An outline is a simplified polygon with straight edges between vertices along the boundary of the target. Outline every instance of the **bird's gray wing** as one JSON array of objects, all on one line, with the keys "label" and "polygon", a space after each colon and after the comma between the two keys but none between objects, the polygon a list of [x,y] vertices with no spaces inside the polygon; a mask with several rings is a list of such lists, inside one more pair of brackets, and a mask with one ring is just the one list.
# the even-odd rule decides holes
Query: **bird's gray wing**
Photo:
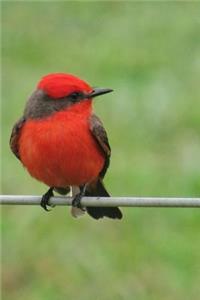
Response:
[{"label": "bird's gray wing", "polygon": [[21,117],[16,123],[13,128],[11,133],[10,140],[10,147],[12,151],[18,159],[20,159],[19,150],[18,139],[19,141],[20,132],[25,122],[26,121],[24,117]]},{"label": "bird's gray wing", "polygon": [[110,163],[111,150],[108,139],[107,134],[100,119],[94,114],[93,113],[89,119],[89,123],[91,132],[101,149],[105,157],[105,162],[103,167],[100,173],[100,177],[103,178],[105,175]]}]

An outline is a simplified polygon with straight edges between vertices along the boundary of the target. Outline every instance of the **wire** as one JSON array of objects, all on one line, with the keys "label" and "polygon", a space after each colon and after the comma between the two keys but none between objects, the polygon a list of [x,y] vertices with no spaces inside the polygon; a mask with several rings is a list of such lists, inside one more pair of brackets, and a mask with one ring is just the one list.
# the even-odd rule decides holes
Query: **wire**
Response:
[{"label": "wire", "polygon": [[[83,207],[88,206],[94,206],[103,207],[101,206],[114,207],[118,206],[125,207],[187,207],[189,208],[200,207],[200,198],[194,198],[190,197],[186,198],[178,197],[108,197],[82,197],[81,203]],[[0,195],[0,205],[39,205],[41,200],[41,196],[16,195]],[[48,203],[52,206],[71,205],[72,199],[71,197],[65,197],[51,197]]]}]

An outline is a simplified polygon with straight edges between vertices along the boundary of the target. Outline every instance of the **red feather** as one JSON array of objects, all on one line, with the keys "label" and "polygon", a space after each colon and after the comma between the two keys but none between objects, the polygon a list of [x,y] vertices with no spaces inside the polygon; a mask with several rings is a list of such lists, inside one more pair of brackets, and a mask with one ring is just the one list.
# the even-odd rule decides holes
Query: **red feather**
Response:
[{"label": "red feather", "polygon": [[55,74],[50,74],[43,77],[38,84],[38,88],[43,90],[51,97],[55,99],[59,100],[59,98],[63,97],[75,91],[90,92],[92,91],[92,89],[88,83],[75,76],[70,74],[60,73],[53,73]]},{"label": "red feather", "polygon": [[42,119],[27,120],[22,129],[19,142],[19,152],[22,163],[28,170],[31,175],[49,186],[60,187],[65,187],[69,185],[80,185],[89,182],[98,176],[104,165],[104,156],[92,135],[89,128],[88,118],[91,112],[91,103],[89,100],[72,106],[66,110],[58,112],[46,118]]}]

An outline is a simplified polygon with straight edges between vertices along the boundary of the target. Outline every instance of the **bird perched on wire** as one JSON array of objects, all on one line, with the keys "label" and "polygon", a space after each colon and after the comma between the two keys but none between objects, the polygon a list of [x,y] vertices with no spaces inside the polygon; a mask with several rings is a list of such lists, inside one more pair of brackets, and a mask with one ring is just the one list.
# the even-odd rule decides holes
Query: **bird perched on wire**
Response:
[{"label": "bird perched on wire", "polygon": [[86,82],[70,74],[60,73],[55,73],[44,76],[39,82],[36,89],[32,94],[26,104],[23,115],[14,126],[11,134],[10,143],[11,150],[27,169],[31,176],[51,187],[43,196],[41,202],[42,207],[47,210],[48,201],[53,194],[54,190],[62,194],[67,194],[72,186],[73,193],[72,210],[72,215],[77,216],[84,213],[85,208],[89,215],[96,219],[107,217],[115,219],[122,219],[122,214],[118,207],[90,207],[82,208],[80,199],[84,196],[97,196],[110,197],[104,186],[103,179],[110,162],[111,151],[106,132],[100,120],[92,111],[92,103],[94,98],[107,93],[112,92],[112,89],[102,88],[93,88]]}]

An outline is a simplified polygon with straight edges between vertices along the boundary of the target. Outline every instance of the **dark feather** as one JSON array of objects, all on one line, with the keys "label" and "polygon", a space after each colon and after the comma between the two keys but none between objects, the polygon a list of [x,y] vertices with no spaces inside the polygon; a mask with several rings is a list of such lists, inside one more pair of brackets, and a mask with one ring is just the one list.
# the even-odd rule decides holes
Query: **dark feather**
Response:
[{"label": "dark feather", "polygon": [[10,147],[12,151],[18,159],[20,159],[19,152],[19,147],[18,142],[20,134],[20,131],[25,122],[26,121],[24,117],[21,117],[16,123],[13,128],[12,131],[10,139]]},{"label": "dark feather", "polygon": [[93,135],[105,157],[105,160],[103,168],[99,174],[102,179],[105,175],[110,163],[111,150],[108,139],[107,134],[100,119],[94,114],[90,117],[90,129]]},{"label": "dark feather", "polygon": [[62,195],[65,195],[69,193],[70,191],[70,187],[68,186],[64,188],[62,187],[54,187],[54,191]]},{"label": "dark feather", "polygon": [[[120,219],[122,218],[122,214],[119,208],[117,207],[88,207],[86,208],[89,215],[96,219],[99,219],[105,217],[116,219]],[[108,197],[110,196],[106,190],[101,180],[99,179],[98,181],[90,185],[86,188],[85,196],[97,196]]]},{"label": "dark feather", "polygon": [[[90,129],[93,135],[105,157],[105,160],[104,165],[100,173],[98,178],[89,184],[86,188],[85,196],[99,196],[108,197],[110,196],[108,192],[106,190],[104,186],[102,181],[105,175],[110,163],[111,150],[108,139],[107,134],[100,119],[94,114],[90,117],[89,121],[90,123]],[[105,217],[116,219],[114,218],[120,219],[122,218],[122,214],[119,208],[117,207],[86,207],[87,211],[89,215],[96,219],[97,219]]]}]

